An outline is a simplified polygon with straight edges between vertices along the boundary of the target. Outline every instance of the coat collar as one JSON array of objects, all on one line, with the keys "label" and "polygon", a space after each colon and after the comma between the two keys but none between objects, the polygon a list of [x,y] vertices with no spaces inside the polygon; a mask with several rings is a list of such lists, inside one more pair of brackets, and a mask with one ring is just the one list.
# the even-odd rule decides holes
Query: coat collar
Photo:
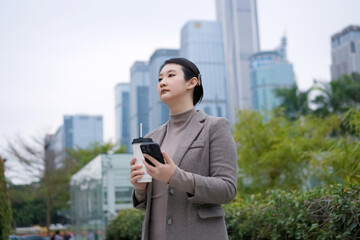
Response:
[{"label": "coat collar", "polygon": [[[203,111],[199,110],[196,111],[196,112],[188,124],[188,125],[185,131],[182,136],[182,139],[179,139],[179,143],[173,158],[174,163],[179,166],[185,154],[194,140],[195,140],[198,135],[203,128],[203,123],[205,120],[207,116]],[[153,133],[152,138],[153,140],[161,145],[163,141],[165,136],[168,123],[168,122],[161,126]]]}]

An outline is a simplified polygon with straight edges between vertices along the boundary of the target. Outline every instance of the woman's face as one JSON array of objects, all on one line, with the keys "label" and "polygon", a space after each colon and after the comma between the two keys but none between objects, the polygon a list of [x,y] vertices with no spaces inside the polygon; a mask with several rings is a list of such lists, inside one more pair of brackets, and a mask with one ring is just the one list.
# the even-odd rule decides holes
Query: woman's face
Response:
[{"label": "woman's face", "polygon": [[175,64],[166,64],[161,70],[159,75],[159,79],[157,87],[158,93],[161,101],[168,105],[175,102],[181,102],[185,98],[190,97],[188,89],[188,82],[185,81],[184,74],[181,65]]}]

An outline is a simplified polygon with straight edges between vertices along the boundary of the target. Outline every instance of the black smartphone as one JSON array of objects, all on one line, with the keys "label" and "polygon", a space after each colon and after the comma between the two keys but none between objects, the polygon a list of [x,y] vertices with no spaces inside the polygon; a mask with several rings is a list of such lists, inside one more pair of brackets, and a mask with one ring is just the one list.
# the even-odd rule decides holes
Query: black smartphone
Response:
[{"label": "black smartphone", "polygon": [[[142,153],[145,153],[153,157],[158,161],[163,164],[165,164],[165,162],[161,152],[159,144],[158,144],[154,142],[144,142],[146,143],[142,143],[140,146]],[[155,166],[155,165],[151,163],[152,162],[145,158],[146,162],[153,166]]]}]

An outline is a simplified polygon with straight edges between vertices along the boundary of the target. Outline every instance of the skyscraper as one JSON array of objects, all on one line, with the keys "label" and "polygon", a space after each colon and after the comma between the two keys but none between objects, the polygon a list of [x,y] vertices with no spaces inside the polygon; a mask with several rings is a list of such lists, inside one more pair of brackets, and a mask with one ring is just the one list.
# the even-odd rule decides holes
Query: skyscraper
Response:
[{"label": "skyscraper", "polygon": [[204,96],[202,102],[196,107],[207,113],[207,114],[215,116],[228,117],[228,107],[226,74],[225,67],[224,52],[221,26],[221,22],[207,21],[190,21],[183,26],[181,33],[181,43],[180,56],[184,57],[195,63],[201,72],[204,91]]},{"label": "skyscraper", "polygon": [[162,65],[165,60],[179,56],[179,50],[173,49],[157,49],[150,58],[149,63],[149,76],[150,80],[149,82],[150,104],[150,113],[149,111],[150,119],[150,130],[154,129],[165,123],[169,118],[169,110],[167,106],[163,103],[161,101],[158,96],[157,87],[159,71],[160,66]]},{"label": "skyscraper", "polygon": [[131,68],[130,94],[130,135],[132,139],[139,137],[140,133],[139,126],[142,122],[142,132],[143,136],[148,133],[150,129],[149,122],[149,106],[150,108],[149,99],[149,81],[150,83],[148,65],[146,62],[136,61]]},{"label": "skyscraper", "polygon": [[222,24],[226,69],[226,77],[228,82],[229,106],[230,119],[233,124],[235,121],[236,111],[239,109],[247,109],[251,107],[251,102],[250,79],[249,75],[250,69],[250,63],[249,59],[251,55],[259,51],[259,40],[257,14],[256,0],[217,0],[216,4],[217,14],[217,18]]},{"label": "skyscraper", "polygon": [[350,74],[354,72],[360,73],[360,26],[350,25],[344,29],[340,32],[335,34],[331,37],[331,51],[332,55],[331,74],[332,79],[336,79],[340,77],[345,74]]},{"label": "skyscraper", "polygon": [[115,86],[115,122],[116,138],[116,142],[126,147],[126,151],[128,152],[131,150],[130,127],[130,83],[120,83]]},{"label": "skyscraper", "polygon": [[[62,129],[64,136],[64,144],[65,148],[71,149],[75,149],[76,147],[85,148],[89,147],[89,144],[96,142],[103,144],[103,120],[102,116],[98,115],[97,116],[85,115],[79,114],[81,115],[64,115],[64,123]],[[57,134],[61,134],[60,132]]]},{"label": "skyscraper", "polygon": [[50,169],[62,167],[63,165],[63,160],[64,160],[66,156],[65,145],[64,136],[63,125],[58,128],[58,129],[55,134],[46,134],[45,139],[46,149],[45,153],[46,157],[49,161],[49,167]]},{"label": "skyscraper", "polygon": [[295,83],[293,67],[287,60],[286,51],[286,38],[283,36],[280,46],[273,51],[264,51],[256,53],[250,58],[251,64],[251,82],[252,108],[261,111],[269,111],[280,104],[280,99],[275,96],[274,89],[279,88],[286,88],[290,87]]},{"label": "skyscraper", "polygon": [[96,143],[103,144],[103,120],[102,116],[98,115],[94,116],[90,115],[85,115],[82,114],[78,115],[64,115],[63,120],[63,125],[59,127],[55,134],[48,134],[45,136],[46,152],[45,150],[46,157],[50,160],[49,164],[49,168],[58,168],[63,166],[64,162],[63,162],[67,155],[66,150],[69,149],[84,148],[88,148],[92,143]]}]

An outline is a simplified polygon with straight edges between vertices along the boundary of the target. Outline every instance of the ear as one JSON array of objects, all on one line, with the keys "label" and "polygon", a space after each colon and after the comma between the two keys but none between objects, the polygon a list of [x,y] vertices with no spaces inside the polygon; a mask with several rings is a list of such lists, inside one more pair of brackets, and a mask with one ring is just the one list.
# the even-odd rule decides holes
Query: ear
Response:
[{"label": "ear", "polygon": [[195,87],[198,83],[198,79],[195,77],[192,78],[186,82],[187,84],[187,89],[189,90],[195,88]]}]

